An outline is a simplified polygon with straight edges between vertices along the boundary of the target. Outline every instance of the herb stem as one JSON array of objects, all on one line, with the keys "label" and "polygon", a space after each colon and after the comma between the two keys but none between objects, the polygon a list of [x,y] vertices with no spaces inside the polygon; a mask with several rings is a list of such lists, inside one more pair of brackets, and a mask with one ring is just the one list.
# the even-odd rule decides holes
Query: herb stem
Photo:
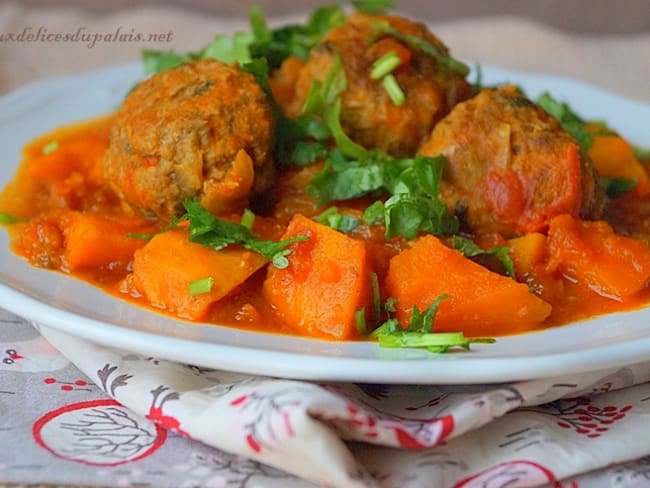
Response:
[{"label": "herb stem", "polygon": [[370,74],[370,78],[374,80],[378,80],[391,73],[402,63],[402,60],[395,51],[390,51],[378,59],[374,62]]},{"label": "herb stem", "polygon": [[383,77],[382,84],[388,95],[395,106],[399,106],[403,105],[406,100],[406,96],[404,92],[398,83],[396,78],[391,72]]},{"label": "herb stem", "polygon": [[189,282],[189,292],[191,296],[209,293],[211,291],[214,284],[214,278],[210,277],[194,280]]}]

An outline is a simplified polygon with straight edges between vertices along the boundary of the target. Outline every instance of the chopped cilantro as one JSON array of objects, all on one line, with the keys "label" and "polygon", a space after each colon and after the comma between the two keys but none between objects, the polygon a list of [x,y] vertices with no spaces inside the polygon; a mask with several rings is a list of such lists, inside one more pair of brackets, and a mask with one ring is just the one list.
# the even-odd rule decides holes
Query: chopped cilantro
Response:
[{"label": "chopped cilantro", "polygon": [[423,38],[415,35],[404,34],[385,21],[375,21],[373,25],[376,37],[380,37],[386,35],[393,37],[402,42],[420,50],[435,60],[440,67],[461,76],[466,76],[470,71],[469,67],[461,61],[455,59],[435,45]]},{"label": "chopped cilantro", "polygon": [[[493,338],[480,338],[472,339],[466,338],[462,332],[438,333],[432,332],[436,314],[440,304],[447,296],[442,294],[422,312],[415,305],[412,309],[411,319],[406,329],[400,328],[398,321],[394,318],[389,318],[370,334],[371,338],[377,339],[380,347],[393,348],[423,348],[433,353],[445,353],[451,348],[459,347],[468,351],[471,343],[495,343]],[[386,301],[385,307],[387,311],[394,312],[395,298]]]},{"label": "chopped cilantro", "polygon": [[634,155],[637,159],[642,161],[645,160],[650,160],[650,148],[647,148],[636,145],[633,145],[632,148]]},{"label": "chopped cilantro", "polygon": [[387,11],[395,7],[393,0],[351,0],[352,5],[359,11],[374,15],[385,15]]},{"label": "chopped cilantro", "polygon": [[155,234],[140,233],[132,232],[128,232],[126,235],[128,238],[140,240],[147,240],[145,241],[151,240],[154,236]]},{"label": "chopped cilantro", "polygon": [[365,306],[355,311],[355,325],[357,329],[359,336],[364,337],[367,333],[367,328],[365,310]]},{"label": "chopped cilantro", "polygon": [[198,55],[199,59],[214,58],[227,64],[231,64],[236,62],[242,64],[251,61],[252,57],[249,48],[254,38],[250,33],[236,32],[232,36],[222,35],[215,36],[214,40],[200,51]]},{"label": "chopped cilantro", "polygon": [[0,225],[9,225],[14,224],[23,220],[22,218],[13,214],[2,212],[0,212]]},{"label": "chopped cilantro", "polygon": [[430,304],[424,312],[420,312],[417,306],[412,307],[412,312],[407,331],[411,332],[428,333],[432,333],[433,324],[437,311],[441,303],[447,297],[446,293],[437,297],[432,304]]},{"label": "chopped cilantro", "polygon": [[173,68],[182,64],[190,59],[190,55],[183,55],[170,51],[160,51],[148,49],[144,49],[142,53],[143,64],[145,73],[149,74],[154,73],[158,73]]},{"label": "chopped cilantro", "polygon": [[458,221],[456,217],[449,214],[446,206],[437,196],[429,195],[421,195],[411,196],[407,194],[397,194],[388,199],[385,203],[385,214],[386,236],[389,239],[396,236],[402,236],[408,239],[413,239],[421,232],[438,235],[455,233],[458,229]]},{"label": "chopped cilantro", "polygon": [[374,80],[378,80],[391,73],[402,63],[402,60],[395,51],[390,51],[378,59],[373,63],[370,74],[370,78]]},{"label": "chopped cilantro", "polygon": [[487,250],[482,249],[474,242],[470,239],[457,235],[453,235],[451,243],[453,248],[459,251],[465,256],[470,258],[481,255],[493,255],[500,261],[508,276],[514,279],[515,277],[514,265],[509,253],[509,248],[504,246],[495,246]]},{"label": "chopped cilantro", "polygon": [[593,144],[594,134],[586,128],[586,122],[573,111],[567,103],[561,102],[552,97],[549,93],[545,92],[538,98],[537,102],[546,112],[557,120],[565,131],[571,134],[581,147],[585,150],[589,150]]},{"label": "chopped cilantro", "polygon": [[388,238],[400,235],[407,238],[415,238],[419,231],[435,234],[454,234],[458,228],[458,221],[456,217],[449,214],[446,205],[439,199],[439,184],[445,159],[440,157],[393,158],[383,154],[376,154],[369,159],[358,161],[348,161],[341,154],[333,151],[325,166],[313,179],[308,188],[309,193],[323,203],[333,201],[352,199],[378,192],[393,195],[384,203],[375,203],[364,218],[379,223],[382,212]]},{"label": "chopped cilantro", "polygon": [[634,179],[616,178],[612,179],[604,178],[600,178],[600,183],[605,189],[607,196],[614,199],[619,197],[628,191],[636,186],[638,180]]},{"label": "chopped cilantro", "polygon": [[480,338],[472,339],[465,337],[462,332],[442,333],[431,333],[411,332],[398,330],[389,334],[380,334],[378,338],[379,346],[389,348],[422,348],[426,349],[430,352],[439,354],[448,352],[450,348],[459,347],[465,350],[469,350],[472,343],[493,343],[496,341],[491,338]]},{"label": "chopped cilantro", "polygon": [[382,310],[381,299],[381,293],[378,276],[375,272],[370,272],[369,277],[371,290],[372,320],[373,325],[378,324],[380,319]]},{"label": "chopped cilantro", "polygon": [[338,6],[324,6],[315,10],[304,25],[291,25],[272,30],[268,30],[262,16],[255,10],[251,16],[251,22],[255,40],[250,44],[249,49],[252,57],[261,57],[266,58],[272,68],[279,67],[283,60],[290,56],[295,56],[302,60],[306,60],[312,48],[318,44],[329,30],[343,24],[345,20],[345,12]]},{"label": "chopped cilantro", "polygon": [[48,155],[58,150],[59,146],[59,142],[57,140],[53,140],[46,144],[42,147],[42,154],[47,155]]},{"label": "chopped cilantro", "polygon": [[189,199],[184,202],[186,213],[181,219],[189,221],[189,240],[216,250],[220,250],[232,244],[238,244],[269,259],[275,267],[282,269],[287,267],[289,263],[287,257],[292,251],[287,247],[295,242],[307,240],[307,236],[302,235],[277,242],[261,239],[255,235],[244,225],[220,219],[216,217],[200,205],[196,199]]},{"label": "chopped cilantro", "polygon": [[406,100],[406,95],[398,83],[396,78],[391,72],[383,77],[382,84],[384,88],[392,102],[395,106],[399,106],[403,105]]},{"label": "chopped cilantro", "polygon": [[385,207],[383,201],[376,201],[365,209],[363,216],[364,222],[368,225],[379,225],[385,223]]},{"label": "chopped cilantro", "polygon": [[357,228],[359,224],[359,219],[353,216],[342,214],[339,211],[337,207],[334,206],[327,209],[319,215],[315,217],[316,221],[322,224],[344,233],[348,233]]},{"label": "chopped cilantro", "polygon": [[242,215],[240,223],[245,227],[251,231],[254,224],[255,219],[255,215],[251,210],[247,209],[245,209]]},{"label": "chopped cilantro", "polygon": [[335,55],[323,82],[315,80],[302,109],[303,116],[312,116],[323,121],[334,140],[339,151],[345,156],[357,159],[368,157],[368,150],[350,139],[341,126],[340,117],[342,106],[341,93],[347,88],[347,81],[340,56]]},{"label": "chopped cilantro", "polygon": [[189,282],[188,286],[190,295],[193,296],[209,293],[211,291],[214,284],[214,278],[210,277],[194,280]]}]

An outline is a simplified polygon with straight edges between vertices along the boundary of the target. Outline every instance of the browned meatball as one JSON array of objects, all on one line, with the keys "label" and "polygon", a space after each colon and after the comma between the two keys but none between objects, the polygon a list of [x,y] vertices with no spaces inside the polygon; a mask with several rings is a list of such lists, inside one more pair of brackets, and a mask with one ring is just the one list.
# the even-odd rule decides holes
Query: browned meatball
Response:
[{"label": "browned meatball", "polygon": [[[368,148],[378,147],[396,156],[413,155],[423,140],[430,132],[435,123],[447,113],[456,103],[469,97],[473,90],[463,76],[455,74],[418,48],[387,35],[376,37],[376,22],[384,22],[404,35],[414,36],[429,43],[442,53],[448,54],[448,48],[422,25],[397,16],[372,16],[356,13],[349,16],[345,24],[330,31],[321,44],[313,49],[307,62],[300,72],[295,89],[295,97],[289,111],[294,116],[298,114],[314,81],[324,79],[335,55],[340,55],[347,80],[347,87],[343,94],[341,119],[344,130],[352,139]],[[380,81],[369,78],[373,63],[391,50],[401,58],[402,63],[393,73],[406,96],[405,102],[399,106],[394,104]]]},{"label": "browned meatball", "polygon": [[182,203],[186,198],[197,196],[205,207],[216,213],[242,210],[251,194],[265,190],[270,185],[274,172],[270,155],[273,143],[274,120],[268,98],[251,75],[215,60],[200,60],[157,74],[143,82],[131,92],[115,115],[110,138],[110,144],[103,161],[104,175],[118,194],[133,207],[146,214],[166,218],[182,212]]},{"label": "browned meatball", "polygon": [[597,182],[592,164],[574,139],[560,127],[559,123],[540,107],[529,100],[514,85],[484,90],[475,97],[458,105],[434,129],[429,139],[421,148],[421,154],[432,156],[443,154],[448,160],[441,189],[442,196],[450,209],[464,206],[468,226],[476,233],[497,232],[513,234],[544,230],[552,217],[562,214],[591,218],[600,217],[604,204],[604,196]]}]

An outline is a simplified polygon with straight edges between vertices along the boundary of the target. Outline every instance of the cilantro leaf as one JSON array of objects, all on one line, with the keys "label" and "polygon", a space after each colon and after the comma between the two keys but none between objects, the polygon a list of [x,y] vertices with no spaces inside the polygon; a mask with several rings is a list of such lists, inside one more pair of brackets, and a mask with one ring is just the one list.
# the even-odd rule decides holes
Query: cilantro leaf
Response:
[{"label": "cilantro leaf", "polygon": [[190,295],[193,296],[209,293],[212,289],[214,284],[214,278],[208,277],[195,280],[189,282],[188,287]]},{"label": "cilantro leaf", "polygon": [[417,306],[413,306],[411,316],[407,330],[411,332],[426,333],[431,333],[435,316],[440,305],[443,300],[448,297],[445,293],[436,298],[436,300],[426,308],[424,312],[420,312]]},{"label": "cilantro leaf", "polygon": [[386,237],[391,238],[398,235],[408,238],[415,238],[420,231],[435,234],[452,234],[458,230],[458,219],[449,213],[446,206],[439,196],[439,186],[445,161],[444,157],[394,158],[378,152],[373,152],[368,160],[347,161],[339,151],[333,151],[322,170],[313,178],[307,191],[322,203],[352,199],[375,193],[392,195],[383,203],[377,201],[363,218],[379,224],[383,213],[383,222],[386,227]]},{"label": "cilantro leaf", "polygon": [[189,56],[176,53],[172,51],[160,51],[148,49],[143,49],[142,54],[143,64],[145,73],[149,74],[154,73],[158,73],[178,66],[189,60]]},{"label": "cilantro leaf", "polygon": [[329,30],[343,24],[345,20],[345,12],[338,6],[324,6],[315,10],[310,16],[306,24],[300,25],[291,25],[272,30],[268,30],[262,22],[258,14],[251,18],[255,39],[249,47],[252,57],[265,57],[272,68],[279,67],[283,60],[290,56],[295,56],[302,60],[306,60],[312,48],[318,44]]},{"label": "cilantro leaf", "polygon": [[615,179],[600,178],[600,183],[605,189],[607,196],[614,199],[619,197],[631,189],[635,187],[637,183],[637,179],[614,178]]},{"label": "cilantro leaf", "polygon": [[184,202],[186,213],[181,219],[189,221],[189,240],[216,250],[220,250],[232,244],[238,244],[267,258],[278,268],[285,268],[289,265],[287,257],[292,251],[287,247],[295,242],[307,240],[307,236],[297,236],[277,242],[261,239],[252,233],[250,229],[241,224],[219,219],[206,210],[196,199],[191,199]]},{"label": "cilantro leaf", "polygon": [[17,216],[16,215],[4,212],[0,212],[0,225],[9,225],[14,224],[23,220],[25,220],[21,217]]},{"label": "cilantro leaf", "polygon": [[[391,348],[422,348],[434,353],[446,353],[451,349],[459,347],[465,350],[469,350],[472,343],[495,343],[494,338],[466,338],[462,332],[436,333],[432,332],[436,314],[440,304],[447,296],[442,294],[422,312],[415,306],[413,307],[409,324],[406,329],[401,329],[396,318],[389,318],[368,336],[377,339],[380,347]],[[394,312],[395,299],[389,298],[385,305],[387,312]]]},{"label": "cilantro leaf", "polygon": [[340,213],[337,207],[333,206],[328,208],[313,219],[322,224],[344,233],[348,233],[356,229],[359,225],[359,219],[353,216]]},{"label": "cilantro leaf", "polygon": [[388,10],[393,9],[395,5],[393,0],[351,0],[352,4],[356,10],[373,15],[385,15]]},{"label": "cilantro leaf", "polygon": [[632,149],[635,156],[638,160],[650,160],[650,148],[647,148],[636,145],[632,145]]},{"label": "cilantro leaf", "polygon": [[467,76],[470,71],[469,67],[461,61],[455,59],[438,47],[420,36],[405,34],[384,21],[377,21],[373,24],[375,31],[375,37],[379,37],[385,35],[391,36],[400,41],[423,52],[432,58],[444,69],[461,76]]},{"label": "cilantro leaf", "polygon": [[537,99],[537,103],[550,115],[558,121],[564,130],[571,134],[581,147],[585,150],[589,150],[593,144],[594,134],[586,128],[586,122],[575,113],[567,103],[561,102],[552,97],[547,91]]},{"label": "cilantro leaf", "polygon": [[363,216],[364,222],[368,225],[379,225],[385,223],[385,207],[383,201],[376,201],[365,209]]},{"label": "cilantro leaf", "polygon": [[505,246],[495,246],[487,250],[482,249],[473,240],[457,235],[453,235],[451,243],[453,248],[460,251],[465,256],[469,258],[484,255],[493,255],[500,261],[509,277],[515,278],[514,264],[509,254],[509,248]]},{"label": "cilantro leaf", "polygon": [[454,216],[449,214],[446,206],[437,196],[427,195],[410,196],[406,194],[397,194],[385,201],[385,214],[386,236],[389,239],[396,236],[402,236],[408,239],[416,238],[420,231],[436,235],[456,233],[459,226],[458,219]]},{"label": "cilantro leaf", "polygon": [[491,338],[466,338],[462,332],[442,333],[432,333],[412,332],[399,330],[391,333],[382,333],[378,335],[378,340],[380,347],[391,348],[423,348],[433,353],[446,353],[452,348],[459,347],[465,350],[469,350],[472,343],[493,343],[496,341]]}]

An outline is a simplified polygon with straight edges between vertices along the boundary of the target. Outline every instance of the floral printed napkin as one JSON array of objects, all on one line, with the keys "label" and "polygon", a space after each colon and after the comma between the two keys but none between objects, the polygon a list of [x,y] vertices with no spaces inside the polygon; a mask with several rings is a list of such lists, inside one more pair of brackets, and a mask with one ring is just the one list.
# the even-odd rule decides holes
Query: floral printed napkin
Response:
[{"label": "floral printed napkin", "polygon": [[614,370],[510,384],[458,386],[424,386],[317,383],[244,375],[186,365],[97,346],[56,330],[40,327],[41,335],[25,321],[5,311],[0,311],[0,482],[113,486],[204,487],[421,487],[618,487],[649,486],[650,478],[650,362]]}]

